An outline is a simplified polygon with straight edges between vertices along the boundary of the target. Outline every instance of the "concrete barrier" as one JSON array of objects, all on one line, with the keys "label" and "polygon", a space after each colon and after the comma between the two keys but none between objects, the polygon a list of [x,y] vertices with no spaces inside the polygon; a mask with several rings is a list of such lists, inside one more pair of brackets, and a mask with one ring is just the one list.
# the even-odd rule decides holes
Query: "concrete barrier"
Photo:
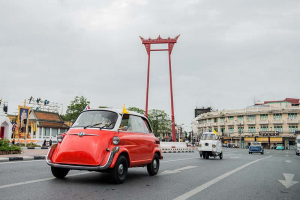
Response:
[{"label": "concrete barrier", "polygon": [[195,148],[191,147],[187,147],[186,144],[187,143],[182,142],[178,143],[180,142],[161,142],[160,145],[161,149],[163,153],[193,153]]}]

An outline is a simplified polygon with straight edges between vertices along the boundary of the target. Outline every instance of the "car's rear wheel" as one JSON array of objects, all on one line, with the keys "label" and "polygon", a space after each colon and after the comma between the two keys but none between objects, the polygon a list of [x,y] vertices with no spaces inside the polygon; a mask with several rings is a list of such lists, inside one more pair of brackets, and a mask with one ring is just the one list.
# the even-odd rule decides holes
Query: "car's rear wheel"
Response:
[{"label": "car's rear wheel", "polygon": [[261,152],[261,154],[264,154],[264,152]]},{"label": "car's rear wheel", "polygon": [[158,154],[155,154],[153,158],[152,162],[147,165],[147,170],[150,176],[153,176],[157,174],[159,170],[159,164],[160,166],[159,158]]},{"label": "car's rear wheel", "polygon": [[210,153],[206,152],[205,157],[205,159],[209,159],[209,154]]},{"label": "car's rear wheel", "polygon": [[219,156],[220,159],[224,158],[223,157],[223,152],[221,152]]},{"label": "car's rear wheel", "polygon": [[71,169],[59,168],[55,167],[51,167],[51,169],[53,176],[55,176],[57,178],[61,179],[65,177],[68,173],[70,170]]},{"label": "car's rear wheel", "polygon": [[124,182],[126,178],[128,170],[128,163],[126,158],[122,155],[120,155],[114,167],[115,168],[112,168],[110,172],[113,182],[117,184],[120,184]]}]

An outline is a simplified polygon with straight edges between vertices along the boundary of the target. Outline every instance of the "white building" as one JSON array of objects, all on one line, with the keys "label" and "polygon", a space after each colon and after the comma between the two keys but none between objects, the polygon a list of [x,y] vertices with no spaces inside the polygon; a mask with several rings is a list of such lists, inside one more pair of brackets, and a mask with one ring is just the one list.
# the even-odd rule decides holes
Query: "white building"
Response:
[{"label": "white building", "polygon": [[11,138],[12,130],[12,126],[9,119],[5,113],[3,111],[3,105],[0,105],[0,137],[1,139],[6,138],[10,140]]}]

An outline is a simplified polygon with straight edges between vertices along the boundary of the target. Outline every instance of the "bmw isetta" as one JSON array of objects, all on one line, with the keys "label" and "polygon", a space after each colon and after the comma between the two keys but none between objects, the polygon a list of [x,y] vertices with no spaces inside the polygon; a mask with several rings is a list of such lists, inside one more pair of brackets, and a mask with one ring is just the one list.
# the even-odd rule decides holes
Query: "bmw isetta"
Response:
[{"label": "bmw isetta", "polygon": [[214,158],[218,156],[221,160],[223,158],[223,154],[221,141],[219,140],[219,136],[217,135],[213,132],[204,132],[202,135],[199,145],[199,151],[200,157],[202,157],[206,159],[209,159],[209,157],[214,157]]},{"label": "bmw isetta", "polygon": [[126,114],[120,110],[108,109],[91,110],[83,111],[66,134],[61,134],[57,136],[58,144],[52,145],[48,153],[46,161],[51,167],[52,174],[57,178],[64,178],[70,170],[83,170],[103,172],[109,172],[114,183],[121,184],[126,179],[128,168],[135,167],[142,167],[147,166],[147,170],[150,176],[154,176],[158,173],[160,162],[162,158],[160,147],[160,141],[154,136],[148,119],[144,116],[134,112],[126,111]]}]

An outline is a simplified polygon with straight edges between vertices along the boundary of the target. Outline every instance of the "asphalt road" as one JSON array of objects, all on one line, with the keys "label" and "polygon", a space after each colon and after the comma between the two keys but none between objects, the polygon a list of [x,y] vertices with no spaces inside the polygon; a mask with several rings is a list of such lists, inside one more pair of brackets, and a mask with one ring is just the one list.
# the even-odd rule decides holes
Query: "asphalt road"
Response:
[{"label": "asphalt road", "polygon": [[[265,155],[255,154],[249,155],[246,149],[224,149],[224,155],[223,160],[211,158],[207,160],[200,158],[198,152],[192,153],[167,153],[163,154],[164,158],[161,162],[159,175],[153,177],[149,176],[146,168],[130,168],[128,174],[126,181],[120,185],[114,185],[106,173],[79,171],[71,171],[66,178],[61,180],[53,178],[49,166],[43,161],[24,161],[0,163],[0,200],[10,199],[14,200],[21,199],[61,199],[65,200],[72,199],[163,199],[204,199],[208,200],[221,199],[291,199],[299,199],[300,193],[300,156],[296,156],[294,151],[290,150],[281,151],[271,150],[265,150]],[[279,180],[285,180],[285,175],[288,180],[285,187]]]}]

